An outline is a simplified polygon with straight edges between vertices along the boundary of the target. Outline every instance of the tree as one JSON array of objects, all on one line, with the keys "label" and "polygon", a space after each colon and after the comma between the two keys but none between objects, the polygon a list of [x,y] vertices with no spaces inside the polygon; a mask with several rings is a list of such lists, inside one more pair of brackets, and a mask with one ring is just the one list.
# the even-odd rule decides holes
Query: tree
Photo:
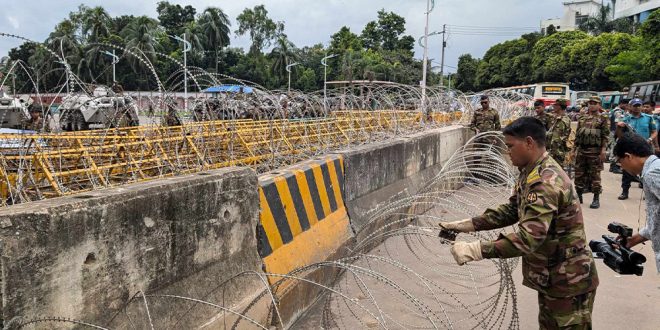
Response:
[{"label": "tree", "polygon": [[474,58],[469,54],[462,54],[459,58],[455,80],[455,84],[456,88],[464,92],[473,91],[477,90],[475,85],[477,71],[479,64],[479,60]]},{"label": "tree", "polygon": [[333,51],[331,52],[335,53],[346,50],[361,51],[363,48],[362,41],[360,37],[350,31],[350,28],[343,26],[340,30],[331,36],[330,47]]},{"label": "tree", "polygon": [[279,80],[283,82],[288,72],[286,70],[286,66],[290,64],[294,61],[296,56],[295,49],[295,45],[289,40],[285,34],[280,34],[277,39],[276,45],[271,52],[270,56],[273,60],[271,68],[274,75],[281,79]]},{"label": "tree", "polygon": [[564,48],[574,43],[581,42],[590,37],[584,31],[567,31],[556,33],[541,39],[534,44],[531,53],[531,67],[533,71],[532,78],[533,81],[565,81],[566,69],[560,57]]},{"label": "tree", "polygon": [[[159,22],[146,16],[139,16],[130,22],[121,32],[122,36],[126,42],[126,48],[137,50],[138,55],[143,54],[147,59],[151,61],[155,60],[155,52],[158,44],[156,40],[159,30]],[[130,60],[134,69],[140,67],[144,68],[143,64],[132,56]]]},{"label": "tree", "polygon": [[381,36],[378,29],[378,25],[376,21],[371,21],[366,25],[361,34],[361,38],[363,42],[364,48],[369,49],[379,49],[381,45],[382,41]]},{"label": "tree", "polygon": [[380,33],[382,41],[381,47],[386,50],[394,50],[398,49],[399,43],[399,38],[405,31],[405,19],[393,12],[388,13],[383,9],[378,12],[378,30]]},{"label": "tree", "polygon": [[612,14],[611,16],[612,8],[608,3],[607,5],[601,6],[597,14],[588,18],[578,28],[594,35],[598,35],[602,33],[619,32],[632,33],[634,28],[633,20],[626,18],[622,18],[615,20],[611,20]]},{"label": "tree", "polygon": [[282,22],[276,23],[268,17],[268,12],[263,5],[259,5],[251,9],[247,8],[237,17],[238,27],[235,33],[240,36],[247,34],[249,34],[252,44],[249,53],[252,54],[256,54],[261,53],[262,49],[271,45],[272,40],[282,33],[284,27]]},{"label": "tree", "polygon": [[200,28],[205,37],[205,47],[214,51],[215,55],[214,67],[216,72],[218,71],[219,54],[222,48],[230,44],[229,31],[230,22],[227,15],[219,8],[213,7],[206,8],[199,19]]},{"label": "tree", "polygon": [[552,24],[547,27],[546,34],[548,36],[550,36],[556,33],[557,31],[556,27]]},{"label": "tree", "polygon": [[161,26],[165,28],[165,30],[168,34],[181,35],[186,24],[195,21],[196,9],[189,5],[183,7],[178,4],[175,5],[171,4],[167,1],[161,1],[157,3],[158,20],[159,20]]},{"label": "tree", "polygon": [[616,33],[603,33],[595,37],[591,37],[581,42],[575,43],[566,47],[562,52],[561,59],[567,65],[564,80],[572,82],[574,89],[607,90],[615,89],[617,87],[615,83],[611,81],[605,71],[605,69],[616,56],[620,53],[631,50],[634,46],[633,37],[628,34],[614,32]]},{"label": "tree", "polygon": [[317,79],[316,74],[314,70],[310,68],[305,68],[302,72],[296,82],[295,86],[299,89],[307,92],[316,90],[318,88],[317,83]]},{"label": "tree", "polygon": [[378,20],[369,22],[362,31],[361,38],[366,49],[380,49],[388,51],[394,51],[402,49],[407,50],[412,50],[414,46],[414,38],[407,36],[401,37],[405,30],[405,19],[394,12],[387,12],[382,8],[378,13]]},{"label": "tree", "polygon": [[639,30],[639,37],[633,39],[633,45],[632,50],[622,52],[613,58],[605,70],[611,80],[617,83],[620,88],[626,87],[636,82],[657,79],[660,75],[660,10],[655,10],[641,26]]}]

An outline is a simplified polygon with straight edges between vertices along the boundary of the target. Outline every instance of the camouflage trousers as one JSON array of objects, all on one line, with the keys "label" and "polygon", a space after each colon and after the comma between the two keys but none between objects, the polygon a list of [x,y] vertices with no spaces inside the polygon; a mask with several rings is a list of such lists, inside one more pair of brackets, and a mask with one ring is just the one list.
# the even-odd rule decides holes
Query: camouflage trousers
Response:
[{"label": "camouflage trousers", "polygon": [[600,159],[600,151],[592,152],[583,152],[581,151],[577,153],[575,161],[575,187],[578,192],[584,192],[589,185],[591,186],[591,193],[598,194],[602,193],[601,178],[601,172],[603,169],[603,163]]},{"label": "camouflage trousers", "polygon": [[552,329],[573,330],[592,329],[592,314],[596,291],[592,291],[581,295],[570,297],[561,298],[551,297],[538,292],[539,316],[539,327],[541,330]]}]

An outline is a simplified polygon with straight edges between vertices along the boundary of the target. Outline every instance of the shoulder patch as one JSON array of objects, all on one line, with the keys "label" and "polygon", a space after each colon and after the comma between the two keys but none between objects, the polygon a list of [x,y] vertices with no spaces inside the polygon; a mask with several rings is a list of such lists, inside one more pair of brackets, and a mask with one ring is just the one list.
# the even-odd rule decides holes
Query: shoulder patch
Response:
[{"label": "shoulder patch", "polygon": [[539,174],[539,168],[537,165],[530,173],[527,177],[526,182],[527,185],[530,185],[536,182],[541,180],[541,176]]},{"label": "shoulder patch", "polygon": [[538,200],[538,196],[536,192],[529,192],[526,198],[527,202],[531,204],[536,202]]},{"label": "shoulder patch", "polygon": [[542,180],[546,182],[551,181],[553,181],[558,175],[558,174],[554,169],[550,168],[546,168],[542,170],[541,175]]}]

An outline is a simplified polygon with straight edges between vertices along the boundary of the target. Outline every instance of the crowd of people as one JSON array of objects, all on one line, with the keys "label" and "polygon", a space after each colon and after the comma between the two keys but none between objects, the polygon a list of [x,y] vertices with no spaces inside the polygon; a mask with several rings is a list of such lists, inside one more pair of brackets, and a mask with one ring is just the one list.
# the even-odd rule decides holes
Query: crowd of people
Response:
[{"label": "crowd of people", "polygon": [[[626,199],[632,180],[640,181],[645,193],[647,216],[646,226],[627,241],[627,248],[651,239],[656,258],[657,271],[660,275],[660,160],[654,153],[658,151],[657,135],[659,122],[651,112],[655,104],[637,99],[627,100],[608,113],[601,108],[601,99],[592,96],[586,109],[576,118],[575,139],[570,149],[571,121],[566,115],[568,100],[560,99],[552,105],[553,113],[546,113],[543,102],[535,102],[536,115],[517,119],[502,129],[511,163],[521,171],[509,203],[485,211],[482,215],[457,221],[440,223],[442,237],[449,238],[456,232],[466,233],[495,229],[518,224],[517,231],[501,234],[495,241],[454,241],[450,252],[459,265],[484,259],[522,257],[523,284],[538,292],[539,315],[538,320],[541,329],[591,329],[593,305],[599,281],[593,257],[587,241],[582,210],[583,194],[590,192],[594,195],[589,208],[599,208],[602,188],[600,175],[605,162],[609,159],[612,172],[622,172],[622,193],[619,199]],[[498,111],[489,107],[488,95],[484,95],[469,127],[477,133],[500,130]],[[573,165],[576,177],[572,180],[565,169]]]}]

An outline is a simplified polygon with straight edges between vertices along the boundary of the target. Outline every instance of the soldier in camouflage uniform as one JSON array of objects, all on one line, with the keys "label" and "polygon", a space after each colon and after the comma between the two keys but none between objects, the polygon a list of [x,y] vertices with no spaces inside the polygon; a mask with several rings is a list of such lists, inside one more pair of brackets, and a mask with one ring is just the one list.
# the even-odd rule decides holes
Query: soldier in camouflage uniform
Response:
[{"label": "soldier in camouflage uniform", "polygon": [[568,102],[566,99],[558,99],[553,106],[554,114],[549,123],[546,138],[546,143],[547,149],[552,158],[556,160],[562,167],[565,166],[565,161],[568,150],[567,144],[571,131],[571,119],[565,114]]},{"label": "soldier in camouflage uniform", "polygon": [[489,107],[489,97],[486,95],[482,95],[480,103],[482,107],[476,110],[474,114],[471,122],[469,126],[470,129],[474,130],[477,134],[490,131],[497,131],[501,130],[501,126],[499,114],[497,110]]},{"label": "soldier in camouflage uniform", "polygon": [[596,291],[599,281],[592,253],[587,244],[581,208],[576,198],[576,192],[569,178],[557,162],[550,157],[545,149],[545,135],[541,130],[542,123],[531,117],[522,117],[509,125],[504,130],[506,144],[509,149],[512,163],[520,169],[520,174],[514,191],[507,204],[485,211],[483,215],[459,221],[439,224],[443,229],[458,232],[471,232],[501,228],[518,223],[517,232],[500,235],[496,241],[456,241],[450,250],[458,264],[489,258],[510,258],[522,256],[523,285],[538,291],[540,329],[591,329],[591,315]]},{"label": "soldier in camouflage uniform", "polygon": [[543,101],[539,100],[538,100],[534,102],[534,107],[536,115],[535,117],[541,121],[546,130],[548,130],[550,126],[551,121],[553,120],[553,116],[551,114],[547,114],[545,111],[545,106]]},{"label": "soldier in camouflage uniform", "polygon": [[21,124],[24,130],[28,130],[40,132],[50,132],[50,121],[48,117],[44,120],[43,113],[44,115],[44,106],[32,104],[29,109],[30,117],[23,120]]},{"label": "soldier in camouflage uniform", "polygon": [[609,126],[608,119],[600,113],[601,108],[600,106],[601,102],[599,97],[595,96],[590,98],[587,113],[579,117],[578,120],[575,141],[575,179],[575,184],[580,202],[583,202],[582,194],[590,183],[591,185],[591,191],[595,196],[589,208],[599,208],[599,196],[602,192],[601,180],[600,176],[606,156],[606,148],[608,144],[609,134]]}]

